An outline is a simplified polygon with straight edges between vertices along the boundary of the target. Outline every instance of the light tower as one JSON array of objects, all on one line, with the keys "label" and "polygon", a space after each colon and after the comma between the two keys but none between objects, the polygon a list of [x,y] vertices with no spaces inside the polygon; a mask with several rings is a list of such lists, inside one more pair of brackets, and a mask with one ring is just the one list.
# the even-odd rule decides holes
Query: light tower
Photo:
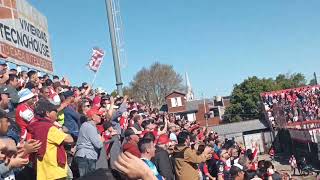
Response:
[{"label": "light tower", "polygon": [[121,96],[123,96],[123,91],[122,87],[123,83],[121,79],[120,60],[121,62],[122,52],[123,41],[122,26],[122,22],[120,12],[120,5],[119,0],[105,0],[106,7],[107,13],[109,30],[112,49],[112,52],[114,64],[116,83],[117,89],[117,93]]}]

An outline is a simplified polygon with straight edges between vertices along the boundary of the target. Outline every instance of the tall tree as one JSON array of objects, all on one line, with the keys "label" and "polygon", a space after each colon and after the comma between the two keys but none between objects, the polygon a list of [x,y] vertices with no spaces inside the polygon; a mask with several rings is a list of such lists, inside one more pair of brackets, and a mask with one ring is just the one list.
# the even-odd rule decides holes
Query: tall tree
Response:
[{"label": "tall tree", "polygon": [[174,90],[182,90],[182,76],[173,70],[173,66],[156,62],[156,63],[152,64],[149,68],[143,68],[134,76],[133,80],[130,84],[130,91],[133,97],[137,100],[146,104],[154,106],[162,106],[165,102],[165,96],[170,93]]}]

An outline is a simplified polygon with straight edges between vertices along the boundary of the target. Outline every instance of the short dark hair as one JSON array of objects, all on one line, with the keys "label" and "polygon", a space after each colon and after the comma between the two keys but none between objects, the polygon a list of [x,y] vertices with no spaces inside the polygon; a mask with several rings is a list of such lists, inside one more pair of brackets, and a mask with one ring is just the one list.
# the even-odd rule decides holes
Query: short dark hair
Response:
[{"label": "short dark hair", "polygon": [[183,131],[179,133],[177,137],[178,143],[179,144],[184,144],[188,138],[189,136],[190,138],[190,133],[186,131]]},{"label": "short dark hair", "polygon": [[55,75],[54,74],[53,79],[59,79],[59,76]]},{"label": "short dark hair", "polygon": [[141,153],[145,153],[147,150],[148,149],[150,148],[151,144],[153,141],[150,139],[145,139],[144,138],[140,139],[140,141],[138,142],[138,146],[139,150]]},{"label": "short dark hair", "polygon": [[52,104],[48,101],[44,100],[39,100],[35,108],[35,114],[36,114],[41,117],[43,118],[46,117],[46,113],[49,112],[49,113],[53,111],[56,111],[57,113],[57,109],[58,107]]},{"label": "short dark hair", "polygon": [[264,162],[264,166],[266,169],[270,168],[274,169],[274,166],[271,161],[266,161]]},{"label": "short dark hair", "polygon": [[242,171],[239,167],[235,166],[232,166],[230,169],[229,173],[230,173],[232,179],[233,179],[238,176],[238,174]]},{"label": "short dark hair", "polygon": [[149,139],[154,142],[156,138],[153,133],[154,132],[147,132],[143,137],[143,139]]},{"label": "short dark hair", "polygon": [[33,70],[32,70],[27,73],[27,74],[30,79],[32,77],[30,76],[34,76],[32,75],[37,74],[37,72]]},{"label": "short dark hair", "polygon": [[43,75],[43,78],[49,78],[49,76],[50,75],[47,74]]},{"label": "short dark hair", "polygon": [[27,88],[27,89],[31,90],[37,87],[36,85],[31,82],[27,82],[29,83],[26,83],[25,88]]},{"label": "short dark hair", "polygon": [[131,112],[130,110],[130,115],[129,116],[134,118],[134,122],[136,122],[135,119],[134,113],[135,114],[138,112],[136,110],[132,110]]},{"label": "short dark hair", "polygon": [[146,128],[150,123],[151,125],[151,121],[147,120],[143,121],[141,125],[143,129],[147,129]]},{"label": "short dark hair", "polygon": [[18,79],[18,76],[15,74],[9,74],[9,78],[6,83],[7,84],[11,83],[9,82],[16,80],[14,79]]},{"label": "short dark hair", "polygon": [[51,79],[47,79],[44,83],[44,86],[49,86],[53,85],[53,81]]}]

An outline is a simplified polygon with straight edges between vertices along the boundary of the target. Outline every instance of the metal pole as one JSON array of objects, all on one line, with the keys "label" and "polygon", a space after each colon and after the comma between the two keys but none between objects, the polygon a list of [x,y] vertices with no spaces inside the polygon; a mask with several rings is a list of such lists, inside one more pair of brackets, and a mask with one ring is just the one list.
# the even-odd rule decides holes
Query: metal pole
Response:
[{"label": "metal pole", "polygon": [[206,101],[204,97],[204,94],[202,93],[203,102],[205,114],[206,128],[208,128],[208,121],[207,112],[206,105]]},{"label": "metal pole", "polygon": [[114,18],[113,14],[114,14],[112,6],[112,1],[114,0],[105,0],[106,8],[107,13],[109,30],[111,43],[112,47],[112,51],[113,57],[114,65],[116,80],[117,91],[120,96],[123,96],[123,91],[122,86],[123,84],[121,79],[121,75],[119,61],[118,47],[116,41],[115,31],[114,24]]}]

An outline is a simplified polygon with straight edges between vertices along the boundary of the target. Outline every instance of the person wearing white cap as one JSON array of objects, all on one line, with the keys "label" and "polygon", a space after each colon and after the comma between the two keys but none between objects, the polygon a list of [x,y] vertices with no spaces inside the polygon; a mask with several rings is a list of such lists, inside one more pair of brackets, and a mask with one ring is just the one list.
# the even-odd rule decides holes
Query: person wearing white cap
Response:
[{"label": "person wearing white cap", "polygon": [[16,121],[19,126],[21,130],[20,136],[21,140],[26,140],[31,138],[31,136],[32,135],[28,134],[27,129],[28,124],[34,119],[34,109],[35,101],[34,97],[36,97],[34,93],[33,93],[28,89],[24,89],[20,91],[19,90],[18,94],[20,98],[19,100],[19,104],[16,109]]}]

